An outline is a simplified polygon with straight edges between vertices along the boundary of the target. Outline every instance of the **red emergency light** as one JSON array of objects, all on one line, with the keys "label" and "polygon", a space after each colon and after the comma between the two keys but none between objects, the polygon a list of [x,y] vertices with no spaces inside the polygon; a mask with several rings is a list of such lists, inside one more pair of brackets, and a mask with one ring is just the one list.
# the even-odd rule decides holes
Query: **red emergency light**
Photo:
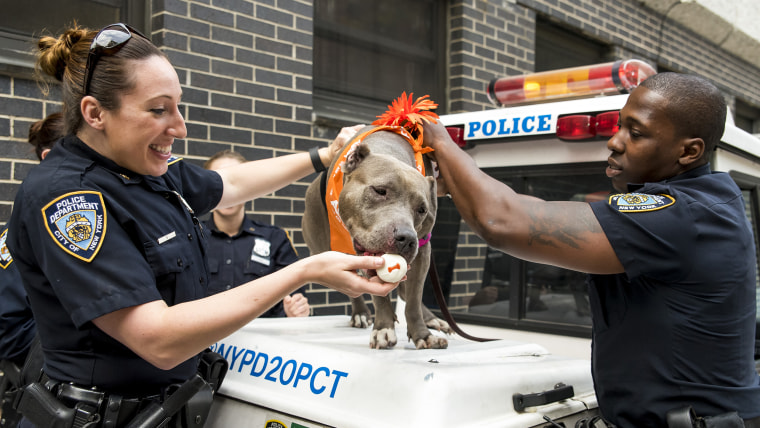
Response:
[{"label": "red emergency light", "polygon": [[610,137],[618,131],[619,127],[619,119],[620,111],[610,111],[608,112],[602,113],[595,115],[596,123],[596,135],[604,137]]},{"label": "red emergency light", "polygon": [[487,91],[489,101],[498,106],[503,106],[529,102],[534,102],[564,98],[615,93],[628,93],[648,77],[656,73],[655,69],[645,62],[633,59],[629,59],[594,65],[570,68],[517,76],[494,79],[488,84]]},{"label": "red emergency light", "polygon": [[619,127],[618,123],[619,115],[619,111],[610,111],[592,115],[570,115],[558,117],[556,127],[556,134],[559,139],[567,141],[587,140],[596,137],[610,137],[616,133]]},{"label": "red emergency light", "polygon": [[449,126],[451,127],[446,127],[446,129],[452,139],[460,148],[465,148],[466,144],[464,137],[464,130],[462,127],[454,126]]}]

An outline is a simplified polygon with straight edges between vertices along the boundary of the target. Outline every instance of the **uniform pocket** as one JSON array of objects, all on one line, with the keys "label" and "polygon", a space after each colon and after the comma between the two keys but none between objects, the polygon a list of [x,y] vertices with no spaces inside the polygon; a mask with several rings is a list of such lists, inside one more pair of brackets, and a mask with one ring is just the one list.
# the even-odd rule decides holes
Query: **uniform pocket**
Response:
[{"label": "uniform pocket", "polygon": [[272,272],[271,266],[267,266],[263,264],[257,262],[253,260],[248,260],[244,268],[244,273],[247,275],[254,275],[260,277],[268,274]]},{"label": "uniform pocket", "polygon": [[155,275],[160,276],[172,273],[178,273],[183,271],[189,267],[192,263],[192,259],[187,252],[185,247],[180,240],[176,239],[159,244],[153,241],[149,241],[144,244],[147,259]]},{"label": "uniform pocket", "polygon": [[[149,241],[144,244],[146,258],[153,272],[156,279],[156,285],[164,301],[171,305],[175,304],[178,296],[178,283],[183,277],[182,273],[188,270],[193,265],[193,259],[186,245],[178,239],[174,239],[159,244],[154,241]],[[189,277],[184,279],[189,281]]]}]

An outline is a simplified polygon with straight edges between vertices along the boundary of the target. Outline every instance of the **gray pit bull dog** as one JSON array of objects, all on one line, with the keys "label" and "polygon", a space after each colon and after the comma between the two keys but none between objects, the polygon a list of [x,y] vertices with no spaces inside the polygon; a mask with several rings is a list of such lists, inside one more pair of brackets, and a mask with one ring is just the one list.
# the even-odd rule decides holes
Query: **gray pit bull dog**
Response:
[{"label": "gray pit bull dog", "polygon": [[[430,328],[450,334],[451,330],[448,324],[431,313],[422,303],[422,290],[430,261],[431,247],[429,243],[420,247],[420,240],[428,237],[434,225],[437,206],[435,178],[422,175],[415,167],[415,154],[411,144],[399,135],[388,131],[376,131],[355,144],[343,163],[342,156],[338,156],[324,174],[331,173],[336,167],[343,170],[343,188],[338,199],[339,215],[350,235],[355,253],[359,255],[380,255],[387,253],[398,254],[405,258],[409,266],[406,279],[398,286],[399,296],[406,302],[405,311],[408,336],[418,349],[448,347],[447,339],[431,334]],[[330,226],[325,201],[325,177],[320,176],[307,188],[302,226],[305,242],[313,254],[330,250]],[[392,348],[397,342],[395,327],[395,311],[389,297],[372,296],[375,309],[375,319],[369,347],[376,349]],[[363,298],[352,299],[351,326],[364,329],[372,323],[371,313]],[[433,172],[430,160],[424,156],[426,174]],[[372,127],[360,130],[356,137]]]}]

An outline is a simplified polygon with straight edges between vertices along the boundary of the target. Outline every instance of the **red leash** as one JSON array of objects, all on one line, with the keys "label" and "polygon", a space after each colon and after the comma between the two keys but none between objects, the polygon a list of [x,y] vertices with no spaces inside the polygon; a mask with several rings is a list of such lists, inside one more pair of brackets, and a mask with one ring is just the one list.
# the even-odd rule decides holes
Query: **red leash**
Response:
[{"label": "red leash", "polygon": [[440,284],[431,249],[429,272],[436,300],[443,315],[445,320],[449,325],[457,334],[466,339],[479,342],[483,342],[496,340],[498,339],[490,339],[475,337],[463,332],[456,323],[448,309],[441,285]]}]

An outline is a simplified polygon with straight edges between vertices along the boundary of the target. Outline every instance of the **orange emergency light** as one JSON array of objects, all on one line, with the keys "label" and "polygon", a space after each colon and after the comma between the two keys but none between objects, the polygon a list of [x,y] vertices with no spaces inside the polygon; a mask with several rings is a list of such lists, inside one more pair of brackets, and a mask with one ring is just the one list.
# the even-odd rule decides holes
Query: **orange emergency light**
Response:
[{"label": "orange emergency light", "polygon": [[615,93],[627,93],[638,85],[646,78],[656,73],[655,69],[644,61],[629,59],[594,65],[570,68],[517,76],[494,79],[488,84],[487,91],[489,99],[494,105],[503,106],[531,102],[551,100],[559,98],[567,98]]}]

